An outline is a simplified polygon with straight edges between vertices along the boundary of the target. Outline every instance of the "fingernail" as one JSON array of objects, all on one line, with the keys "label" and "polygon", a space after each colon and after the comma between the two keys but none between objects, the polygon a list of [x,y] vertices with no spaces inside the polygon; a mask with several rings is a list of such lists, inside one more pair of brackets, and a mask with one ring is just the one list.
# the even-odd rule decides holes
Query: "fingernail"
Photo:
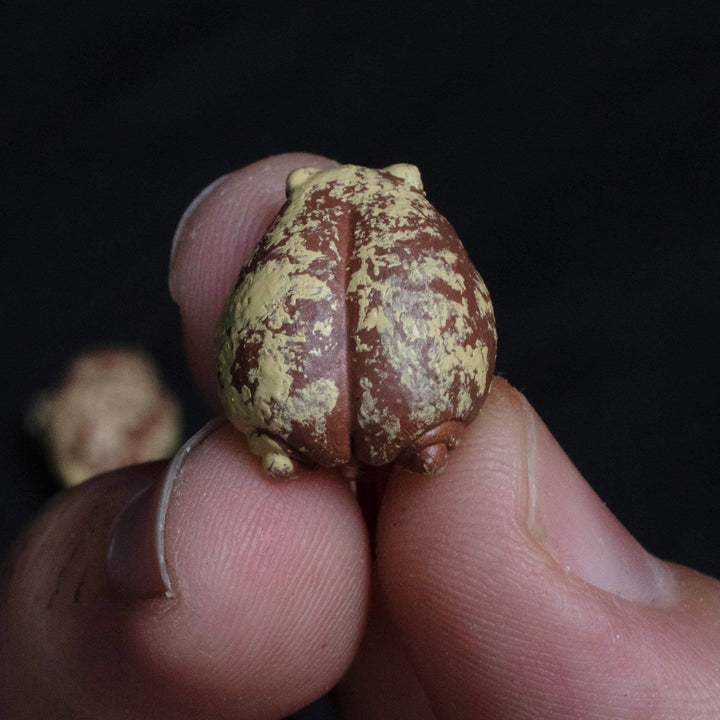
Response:
[{"label": "fingernail", "polygon": [[193,214],[198,207],[213,190],[223,181],[229,176],[226,174],[216,179],[201,191],[190,204],[183,213],[177,227],[173,238],[170,255],[170,263],[172,263],[179,241],[182,236],[188,220]]},{"label": "fingernail", "polygon": [[107,556],[107,567],[110,583],[117,590],[128,596],[142,598],[163,596],[173,598],[173,591],[167,569],[164,539],[165,521],[173,487],[189,454],[223,423],[223,418],[216,418],[208,423],[184,444],[172,459],[162,479],[138,492],[118,514],[111,527]]},{"label": "fingernail", "polygon": [[673,579],[662,563],[643,548],[622,525],[586,482],[559,446],[547,428],[525,400],[524,410],[528,428],[528,474],[530,486],[530,530],[563,570],[598,588],[630,601],[649,604],[669,604],[672,600]]}]

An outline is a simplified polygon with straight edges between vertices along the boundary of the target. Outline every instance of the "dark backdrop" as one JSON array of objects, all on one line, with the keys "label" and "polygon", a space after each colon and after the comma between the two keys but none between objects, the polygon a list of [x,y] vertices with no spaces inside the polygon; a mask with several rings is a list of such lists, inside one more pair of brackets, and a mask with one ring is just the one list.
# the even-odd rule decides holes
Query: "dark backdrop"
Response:
[{"label": "dark backdrop", "polygon": [[500,336],[498,371],[525,392],[584,474],[624,523],[652,552],[720,576],[720,529],[717,518],[720,413],[715,335],[720,314],[717,276],[720,265],[719,149],[720,4],[478,2],[390,4],[262,3],[144,0],[112,4],[29,2],[2,11],[2,168],[2,379],[0,507],[0,552],[54,489],[19,428],[28,397],[51,381],[70,356],[98,341],[126,341],[148,347],[185,403],[189,432],[203,423],[203,409],[184,369],[177,314],[166,289],[167,255],[175,224],[186,204],[213,178],[265,155],[305,149],[371,167],[409,161],[420,166],[431,201],[453,222],[493,294]]}]

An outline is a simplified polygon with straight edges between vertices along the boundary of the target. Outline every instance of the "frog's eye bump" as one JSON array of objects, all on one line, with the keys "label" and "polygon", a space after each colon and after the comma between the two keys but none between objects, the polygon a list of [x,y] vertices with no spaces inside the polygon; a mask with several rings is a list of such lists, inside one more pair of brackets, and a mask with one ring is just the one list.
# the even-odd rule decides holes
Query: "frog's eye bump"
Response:
[{"label": "frog's eye bump", "polygon": [[397,177],[402,179],[416,189],[422,191],[423,189],[423,185],[419,169],[417,166],[411,164],[399,163],[388,166],[384,170]]},{"label": "frog's eye bump", "polygon": [[287,177],[286,182],[286,194],[288,198],[294,192],[308,181],[312,177],[322,170],[318,169],[320,168],[308,167],[293,170]]}]

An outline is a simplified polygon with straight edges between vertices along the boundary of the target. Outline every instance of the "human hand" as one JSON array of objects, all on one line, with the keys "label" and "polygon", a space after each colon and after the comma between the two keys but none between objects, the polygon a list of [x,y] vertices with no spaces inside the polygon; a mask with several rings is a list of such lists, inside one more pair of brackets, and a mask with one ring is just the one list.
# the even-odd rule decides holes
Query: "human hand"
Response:
[{"label": "human hand", "polygon": [[[522,395],[497,377],[485,406],[441,477],[425,478],[394,470],[383,495],[376,537],[376,564],[371,562],[367,530],[357,500],[332,471],[311,471],[289,484],[270,481],[235,429],[213,423],[182,451],[168,471],[161,463],[122,469],[58,496],[21,535],[4,567],[0,592],[0,718],[281,718],[333,688],[344,718],[700,718],[720,717],[720,582],[653,558],[632,539],[582,479]],[[211,339],[219,311],[242,262],[284,200],[284,177],[297,166],[330,166],[326,159],[303,154],[269,158],[219,180],[192,205],[180,226],[170,267],[170,291],[180,307],[188,362],[213,412],[218,413]]]}]

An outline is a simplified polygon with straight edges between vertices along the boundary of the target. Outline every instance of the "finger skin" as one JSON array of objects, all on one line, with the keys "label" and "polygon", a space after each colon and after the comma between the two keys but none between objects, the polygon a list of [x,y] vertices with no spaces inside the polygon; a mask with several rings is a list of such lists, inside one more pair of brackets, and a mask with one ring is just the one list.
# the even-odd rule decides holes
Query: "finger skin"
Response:
[{"label": "finger skin", "polygon": [[333,692],[334,703],[344,720],[391,720],[395,718],[411,718],[415,720],[434,720],[435,716],[432,712],[427,696],[409,660],[408,654],[396,627],[388,615],[383,598],[375,578],[367,624],[361,644],[350,668]]},{"label": "finger skin", "polygon": [[331,476],[314,474],[288,485],[270,481],[236,438],[237,432],[226,426],[209,437],[186,461],[174,489],[167,516],[166,551],[175,598],[129,599],[108,583],[105,558],[114,515],[139,489],[158,478],[163,468],[157,464],[124,470],[97,479],[57,497],[24,533],[3,571],[0,599],[1,634],[0,718],[198,718],[280,718],[311,702],[332,687],[347,668],[359,642],[365,617],[369,583],[368,544],[361,515],[348,488]]},{"label": "finger skin", "polygon": [[169,282],[171,295],[180,308],[187,360],[196,382],[213,412],[221,412],[215,386],[216,374],[213,353],[213,338],[220,312],[236,280],[241,267],[285,201],[285,180],[291,171],[301,167],[332,167],[338,163],[325,157],[304,153],[286,153],[261,160],[215,181],[186,211],[176,232],[170,265]]},{"label": "finger skin", "polygon": [[[161,472],[161,466],[154,464],[131,469],[123,473],[122,480],[115,474],[57,495],[24,531],[14,544],[0,574],[0,669],[0,716],[11,718],[72,717],[75,700],[73,688],[85,670],[81,657],[86,651],[79,648],[86,624],[94,629],[99,650],[104,649],[111,627],[101,618],[105,609],[90,601],[99,594],[107,599],[101,605],[114,604],[104,587],[104,544],[108,527],[115,513],[128,497],[137,492]],[[99,617],[87,623],[90,606]],[[115,607],[110,611],[115,617],[119,609]]]},{"label": "finger skin", "polygon": [[[527,451],[524,444],[527,402],[505,382],[496,379],[484,410],[469,432],[462,452],[454,453],[443,480],[411,479],[399,474],[390,479],[379,521],[377,544],[379,578],[389,609],[436,716],[442,718],[651,718],[655,719],[712,718],[720,716],[720,583],[689,570],[664,564],[670,588],[659,602],[631,601],[586,582],[557,562],[528,528]],[[545,467],[570,474],[569,465],[549,435],[540,441]]]}]

